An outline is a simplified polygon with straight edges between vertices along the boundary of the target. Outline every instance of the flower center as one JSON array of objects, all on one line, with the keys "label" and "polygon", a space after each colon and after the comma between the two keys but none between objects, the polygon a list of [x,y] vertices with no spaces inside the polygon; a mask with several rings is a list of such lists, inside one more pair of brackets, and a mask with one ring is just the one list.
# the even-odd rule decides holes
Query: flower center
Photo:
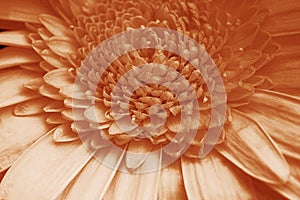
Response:
[{"label": "flower center", "polygon": [[[98,118],[92,123],[79,127],[84,130],[90,128],[101,129],[106,136],[118,144],[124,144],[133,139],[138,139],[145,136],[155,144],[163,144],[169,142],[179,128],[180,119],[183,109],[179,102],[178,96],[165,85],[177,79],[179,74],[185,78],[195,93],[198,103],[201,117],[197,135],[192,145],[200,146],[210,123],[212,105],[210,92],[219,91],[218,84],[210,91],[200,72],[194,66],[199,64],[208,71],[212,69],[205,62],[195,59],[200,53],[194,46],[185,46],[170,42],[170,47],[186,52],[186,59],[171,52],[157,49],[146,49],[131,51],[115,59],[102,74],[99,80],[94,80],[98,70],[89,70],[81,75],[78,69],[82,67],[82,62],[98,45],[112,36],[130,29],[153,27],[157,27],[169,29],[185,34],[203,46],[213,60],[222,76],[227,96],[227,123],[231,121],[230,109],[247,104],[255,88],[268,88],[272,85],[269,79],[255,74],[262,66],[271,60],[277,48],[272,42],[268,34],[260,31],[257,24],[261,22],[263,14],[259,9],[255,10],[255,5],[249,2],[240,10],[250,17],[240,17],[237,11],[231,13],[222,7],[217,16],[215,6],[221,6],[209,1],[194,2],[170,1],[156,1],[152,2],[136,1],[121,1],[115,0],[111,2],[100,2],[95,5],[84,4],[83,15],[75,16],[70,27],[79,45],[78,52],[65,56],[64,52],[54,48],[48,40],[51,34],[46,34],[46,30],[39,28],[37,34],[31,37],[35,50],[43,56],[48,63],[43,62],[41,66],[51,73],[53,66],[60,66],[64,65],[73,66],[75,75],[80,76],[86,84],[86,92],[80,95],[95,99],[95,111]],[[131,77],[123,81],[123,85],[128,87],[141,82],[141,86],[132,91],[122,86],[122,92],[128,100],[128,110],[133,124],[140,126],[147,126],[152,120],[150,115],[152,111],[159,118],[166,119],[166,124],[150,134],[134,133],[128,134],[121,130],[115,122],[120,118],[117,111],[113,111],[112,107],[115,103],[120,107],[124,106],[122,101],[112,101],[122,97],[114,92],[117,84],[128,71],[136,71]],[[59,100],[65,99],[65,105],[77,109],[83,109],[84,115],[77,118],[91,119],[90,108],[78,104],[82,99],[74,99],[72,104],[66,91],[60,92],[63,97],[56,94],[57,89],[46,90],[50,97]],[[141,43],[145,44],[149,41],[159,40],[160,36],[155,35],[141,40],[133,34],[128,36],[131,44]],[[155,68],[151,73],[142,71],[144,66],[153,63],[166,65],[170,70]],[[180,82],[177,87],[182,98],[188,102],[190,96],[187,90],[188,86]],[[117,48],[112,45],[111,49],[125,48],[126,44],[121,43]],[[154,80],[162,80],[163,84],[149,83]],[[92,95],[88,92],[96,86],[96,93]],[[55,61],[48,59],[49,55],[55,57]],[[72,120],[72,117],[63,117]],[[40,48],[46,48],[43,52]],[[214,80],[214,74],[210,79]]]}]

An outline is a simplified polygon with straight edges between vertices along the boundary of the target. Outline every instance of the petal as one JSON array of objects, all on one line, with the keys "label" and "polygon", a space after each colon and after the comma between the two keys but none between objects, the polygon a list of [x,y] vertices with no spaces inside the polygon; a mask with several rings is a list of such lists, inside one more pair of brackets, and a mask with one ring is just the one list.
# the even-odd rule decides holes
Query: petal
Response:
[{"label": "petal", "polygon": [[68,64],[67,62],[62,60],[61,57],[60,57],[53,52],[49,49],[45,49],[40,52],[41,57],[48,63],[56,68],[66,68],[69,66],[69,62]]},{"label": "petal", "polygon": [[290,0],[283,3],[279,1],[265,0],[261,0],[263,1],[259,1],[261,6],[268,8],[270,11],[269,15],[266,20],[262,25],[262,29],[268,32],[273,36],[287,35],[296,33],[300,33],[299,27],[300,25],[300,14],[299,10],[300,8],[299,1],[297,0]]},{"label": "petal", "polygon": [[16,22],[5,20],[0,20],[0,29],[3,30],[18,30],[25,29],[25,24],[21,22]]},{"label": "petal", "polygon": [[0,110],[0,142],[1,140],[0,147],[0,172],[4,170],[10,166],[21,154],[25,150],[36,140],[47,132],[51,127],[45,122],[47,115],[39,115],[24,117],[15,116],[13,113],[14,107],[7,107]]},{"label": "petal", "polygon": [[[144,164],[139,167],[136,171],[132,172],[127,171],[124,162],[121,166],[121,171],[118,171],[111,184],[104,198],[105,199],[122,199],[126,200],[137,199],[149,200],[156,199],[158,194],[159,178],[159,174],[161,166],[161,151],[158,151],[153,154],[150,154]],[[152,171],[148,171],[149,167],[152,168]]]},{"label": "petal", "polygon": [[38,98],[31,100],[25,102],[19,103],[15,106],[14,113],[15,115],[22,116],[23,116],[38,114],[46,112],[43,110],[44,106],[50,102],[52,100],[50,99],[45,97],[41,97],[39,98]]},{"label": "petal", "polygon": [[3,45],[13,46],[22,47],[31,47],[31,42],[28,36],[30,32],[26,30],[22,30],[18,31],[8,31],[0,32],[0,44]]},{"label": "petal", "polygon": [[284,158],[281,153],[274,144],[274,143],[266,132],[254,121],[240,112],[236,110],[232,110],[232,120],[229,124],[225,125],[226,135],[226,140],[221,144],[215,147],[220,153],[237,166],[250,175],[256,178],[265,182],[272,183],[279,183],[284,182],[288,179],[289,173],[289,168]]},{"label": "petal", "polygon": [[60,113],[52,113],[47,117],[46,122],[49,124],[58,125],[69,122],[68,120],[63,119]]},{"label": "petal", "polygon": [[253,184],[255,188],[256,195],[256,199],[261,200],[259,199],[268,200],[275,200],[273,199],[280,200],[287,200],[283,196],[279,194],[269,187],[268,185],[261,181],[255,180],[257,179],[252,179]]},{"label": "petal", "polygon": [[67,39],[69,38],[57,37],[51,37],[47,42],[47,44],[52,51],[58,55],[65,58],[68,56],[66,55],[72,55],[77,53],[78,46],[76,45],[76,41],[72,40]]},{"label": "petal", "polygon": [[27,81],[37,78],[41,76],[40,74],[28,71],[21,69],[6,69],[0,71],[0,91],[2,91],[0,94],[0,108],[3,107],[11,105],[28,100],[35,98],[41,95],[24,87],[24,82]]},{"label": "petal", "polygon": [[18,160],[9,170],[0,186],[0,198],[9,199],[55,199],[67,186],[91,158],[93,154],[88,152],[79,141],[67,143],[63,145],[58,145],[53,141],[52,136],[53,131],[52,131],[37,142],[21,157]]},{"label": "petal", "polygon": [[53,136],[53,140],[56,142],[69,142],[74,141],[79,139],[79,138],[78,134],[73,132],[71,128],[71,124],[69,123],[65,123],[67,124],[62,124],[55,129]]},{"label": "petal", "polygon": [[66,22],[59,18],[52,15],[43,14],[39,16],[39,18],[41,22],[53,35],[58,36],[63,36],[73,38],[74,36],[74,35],[69,27],[69,26]]},{"label": "petal", "polygon": [[0,19],[11,20],[16,21],[27,22],[40,23],[38,17],[40,14],[45,13],[50,14],[54,14],[50,6],[46,1],[38,0],[29,0],[25,1],[21,0],[11,0],[9,1],[1,1],[0,6],[2,9],[0,13]]},{"label": "petal", "polygon": [[[98,102],[97,106],[92,106],[87,109],[86,110],[84,113],[85,117],[89,120],[93,122],[100,123],[105,123],[110,121],[106,114],[106,109],[107,109],[103,104],[99,103]],[[74,100],[73,101],[74,103]]]},{"label": "petal", "polygon": [[175,199],[182,200],[187,199],[186,193],[184,187],[182,175],[181,171],[180,160],[177,160],[177,161],[164,168],[161,170],[158,197],[158,199],[168,199],[177,200]]},{"label": "petal", "polygon": [[250,104],[240,109],[241,110],[261,125],[270,135],[276,142],[280,147],[284,154],[300,159],[300,154],[299,156],[300,149],[299,145],[300,141],[300,99],[296,98],[286,95],[275,92],[267,91],[258,91],[250,98],[252,99]]},{"label": "petal", "polygon": [[300,43],[300,34],[296,34],[298,35],[286,36],[278,37],[274,39],[277,43],[281,45],[280,51],[272,61],[258,71],[258,75],[259,74],[267,76],[271,79],[273,83],[275,88],[299,88],[300,83],[299,79],[297,75],[299,71],[300,59],[299,60],[300,54],[300,47],[299,49]]},{"label": "petal", "polygon": [[52,101],[46,105],[43,109],[45,112],[52,113],[52,112],[57,113],[61,113],[64,109],[65,111],[65,109],[64,105],[62,101]]},{"label": "petal", "polygon": [[44,73],[46,70],[45,70],[40,67],[40,63],[30,63],[28,64],[21,64],[20,67],[21,68],[29,71],[38,72]]},{"label": "petal", "polygon": [[71,73],[71,71],[65,68],[63,68],[59,69],[53,70],[47,73],[44,77],[44,81],[50,85],[56,88],[60,88],[59,89],[66,85],[68,85],[74,83],[74,78]]},{"label": "petal", "polygon": [[[103,199],[103,198],[115,175],[124,155],[121,151],[117,151],[114,149],[102,149],[97,153],[80,173],[73,183],[72,182],[63,195],[62,199],[76,200],[79,196],[81,200],[82,199],[90,200],[95,199]],[[108,162],[110,166],[114,166],[114,168],[108,167],[107,164]]]},{"label": "petal", "polygon": [[269,185],[269,187],[270,187],[288,199],[299,199],[300,193],[300,172],[299,167],[300,161],[296,159],[289,158],[287,159],[291,169],[291,176],[290,176],[288,181],[284,184],[278,185]]},{"label": "petal", "polygon": [[48,97],[55,100],[62,100],[64,99],[60,93],[59,95],[59,89],[56,88],[49,85],[45,83],[43,83],[39,88],[38,92],[44,96]]},{"label": "petal", "polygon": [[245,48],[251,45],[254,40],[255,39],[259,29],[259,26],[256,24],[246,23],[239,27],[229,39],[227,45],[231,46],[232,47],[236,50],[237,50],[241,48]]},{"label": "petal", "polygon": [[30,49],[21,48],[13,47],[7,47],[5,48],[0,50],[0,69],[6,68],[14,66],[21,65],[19,64],[33,63],[41,61],[41,57],[32,50]]},{"label": "petal", "polygon": [[136,141],[130,141],[128,147],[125,160],[127,168],[130,170],[134,170],[136,169],[143,164],[149,154],[152,150],[154,146],[153,145],[149,140],[145,139],[144,140]]},{"label": "petal", "polygon": [[201,159],[193,159],[182,157],[182,170],[185,188],[189,199],[253,199],[254,195],[253,185],[249,176],[240,170],[227,160],[220,155],[215,152],[211,152],[207,158]]}]

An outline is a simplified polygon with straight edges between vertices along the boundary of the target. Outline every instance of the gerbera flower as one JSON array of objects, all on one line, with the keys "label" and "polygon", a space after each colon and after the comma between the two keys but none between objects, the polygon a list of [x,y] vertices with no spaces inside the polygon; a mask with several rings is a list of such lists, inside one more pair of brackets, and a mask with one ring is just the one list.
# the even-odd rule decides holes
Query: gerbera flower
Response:
[{"label": "gerbera flower", "polygon": [[[0,120],[0,172],[8,170],[0,185],[0,199],[193,199],[296,199],[300,197],[299,145],[300,105],[298,72],[300,31],[299,16],[300,5],[297,0],[282,2],[268,0],[254,1],[179,1],[130,1],[106,0],[32,1],[11,0],[1,2],[0,21],[0,44],[5,45],[0,51]],[[113,61],[98,81],[95,71],[81,70],[85,61],[93,66],[93,60],[88,58],[96,47],[107,39],[121,32],[144,27],[157,27],[178,31],[198,42],[212,58],[222,77],[227,96],[225,122],[224,127],[215,147],[206,157],[202,156],[206,148],[215,145],[207,140],[206,132],[211,128],[220,128],[222,123],[210,125],[211,111],[214,107],[209,89],[199,73],[193,66],[197,61],[186,59],[167,51],[145,49],[129,52]],[[192,86],[199,104],[200,116],[199,125],[185,124],[184,130],[197,130],[192,140],[188,132],[178,141],[175,135],[180,128],[180,116],[184,109],[172,91],[157,84],[145,84],[128,96],[130,116],[135,124],[140,126],[157,125],[151,132],[142,132],[130,123],[123,123],[120,113],[112,111],[114,88],[122,76],[132,69],[138,70],[126,84],[149,78],[149,74],[139,73],[137,65],[164,64],[182,75]],[[175,48],[183,48],[190,59],[199,54],[199,49],[179,44],[172,44]],[[154,79],[168,76],[167,81],[175,79],[172,74],[162,70],[152,74]],[[88,133],[89,152],[80,140],[78,133]],[[83,92],[74,86],[75,80],[79,76],[86,88]],[[161,150],[171,142],[178,144],[177,150]],[[161,167],[164,157],[177,158],[167,166]],[[157,169],[148,173],[141,173],[150,165]],[[121,148],[121,152],[106,147],[111,144]],[[188,149],[181,149],[182,140],[190,145]],[[128,36],[134,44],[136,38],[133,34]],[[162,105],[156,110],[151,110],[152,105]],[[92,108],[88,103],[87,99],[95,102]],[[89,89],[93,87],[97,89],[94,95]],[[153,39],[160,39],[159,35],[152,34]],[[160,120],[149,118],[152,113]],[[121,43],[122,48],[131,44]],[[166,120],[164,124],[160,124],[162,118]],[[186,87],[178,84],[178,89]],[[183,97],[188,102],[188,94]],[[215,86],[213,92],[219,91]],[[217,106],[225,102],[217,102]]]}]

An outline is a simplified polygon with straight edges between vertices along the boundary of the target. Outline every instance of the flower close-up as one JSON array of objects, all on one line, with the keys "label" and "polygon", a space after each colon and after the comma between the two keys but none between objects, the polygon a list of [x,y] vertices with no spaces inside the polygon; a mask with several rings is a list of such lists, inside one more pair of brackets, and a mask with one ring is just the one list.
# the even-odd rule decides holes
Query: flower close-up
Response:
[{"label": "flower close-up", "polygon": [[300,2],[296,0],[149,0],[1,0],[0,17],[0,199],[7,200],[34,199],[39,200],[65,199],[69,200],[86,199],[196,199],[300,199],[300,193],[300,47]]}]

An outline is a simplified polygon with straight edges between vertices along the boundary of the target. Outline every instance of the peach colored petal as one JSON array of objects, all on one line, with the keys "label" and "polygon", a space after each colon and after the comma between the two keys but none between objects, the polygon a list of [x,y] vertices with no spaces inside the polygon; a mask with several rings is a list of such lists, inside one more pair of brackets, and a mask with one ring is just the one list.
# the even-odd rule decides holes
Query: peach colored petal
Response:
[{"label": "peach colored petal", "polygon": [[182,157],[181,161],[183,177],[186,192],[189,199],[252,199],[255,197],[255,193],[250,177],[237,168],[231,163],[216,152],[212,153],[212,151],[207,157],[201,160],[197,159],[193,159]]},{"label": "peach colored petal", "polygon": [[180,160],[177,160],[177,161],[168,166],[163,168],[160,173],[160,179],[158,195],[158,199],[162,199],[183,200],[187,199],[187,196],[184,187],[182,173],[180,163],[181,165]]},{"label": "peach colored petal", "polygon": [[[21,157],[14,164],[4,178],[0,187],[0,198],[9,199],[53,199],[57,198],[60,194],[93,156],[93,154],[88,152],[81,144],[79,141],[67,143],[63,145],[57,145],[52,138],[53,131],[51,131],[39,140]],[[46,174],[51,175],[45,178]],[[26,169],[26,173],[24,173],[24,169]]]},{"label": "peach colored petal", "polygon": [[2,9],[0,13],[0,19],[16,21],[27,22],[39,23],[39,21],[38,16],[43,13],[45,13],[55,15],[49,4],[45,1],[39,0],[29,0],[25,1],[21,0],[12,0],[8,1],[1,1],[0,6]]},{"label": "peach colored petal", "polygon": [[122,199],[126,200],[137,199],[142,199],[147,200],[156,199],[158,194],[159,178],[160,170],[157,170],[146,173],[138,173],[146,170],[149,166],[153,169],[159,169],[161,166],[161,152],[156,152],[155,154],[151,154],[145,162],[133,173],[127,171],[124,163],[122,163],[120,167],[122,171],[118,171],[111,184],[107,192],[104,197],[104,199]]},{"label": "peach colored petal", "polygon": [[232,109],[232,119],[231,124],[225,125],[226,135],[226,139],[223,143],[216,146],[216,149],[224,156],[229,160],[248,174],[258,179],[268,183],[279,183],[284,182],[288,179],[289,173],[289,167],[287,163],[281,153],[277,147],[266,132],[254,121],[240,112]]},{"label": "peach colored petal", "polygon": [[74,83],[74,79],[75,79],[71,71],[66,68],[61,68],[63,69],[59,69],[53,70],[47,73],[44,77],[44,81],[48,84],[54,87],[59,89],[64,86],[70,84]]},{"label": "peach colored petal", "polygon": [[300,99],[290,96],[274,92],[263,91],[259,91],[252,96],[252,101],[249,105],[245,107],[240,109],[241,110],[261,125],[270,135],[279,146],[283,153],[296,158],[300,159],[300,156],[298,152],[300,152],[300,148],[298,144],[300,143],[300,127],[299,129],[300,121]]},{"label": "peach colored petal", "polygon": [[62,124],[56,128],[53,134],[53,140],[56,142],[69,142],[77,140],[79,140],[79,138],[78,134],[73,132],[71,128],[71,124],[69,123],[65,123],[67,124]]},{"label": "peach colored petal", "polygon": [[[103,198],[115,175],[124,155],[124,151],[122,155],[120,151],[116,151],[108,149],[101,149],[96,156],[98,158],[92,158],[91,160],[85,167],[71,184],[70,184],[61,197],[63,199],[76,200],[80,196],[81,199],[103,199]],[[108,162],[116,167],[113,168],[109,167],[104,164]]]},{"label": "peach colored petal", "polygon": [[44,113],[45,111],[43,110],[44,106],[48,104],[51,100],[51,99],[44,97],[40,97],[35,99],[34,99],[26,101],[26,102],[19,103],[15,106],[14,113],[15,115],[20,116],[26,116],[31,115]]},{"label": "peach colored petal", "polygon": [[29,32],[28,30],[21,30],[17,31],[6,31],[0,32],[0,44],[3,45],[13,46],[22,47],[31,47],[31,43],[28,36]]},{"label": "peach colored petal", "polygon": [[5,48],[0,50],[0,69],[6,68],[19,65],[22,64],[29,63],[33,63],[41,61],[41,60],[40,56],[36,54],[33,50],[29,49],[13,47],[7,47]]},{"label": "peach colored petal", "polygon": [[[23,117],[15,116],[13,113],[14,108],[12,107],[0,108],[0,128],[1,132],[0,137],[0,172],[8,168],[32,143],[40,137],[44,135],[48,130],[52,127],[45,122],[47,115],[38,115]],[[34,126],[31,125],[34,124]]]},{"label": "peach colored petal", "polygon": [[300,15],[299,8],[300,10],[299,2],[296,0],[290,0],[283,3],[279,1],[266,0],[262,0],[258,3],[270,10],[270,14],[266,20],[263,24],[262,29],[266,30],[267,31],[273,36],[292,35],[290,34],[300,33],[299,24],[300,26]]},{"label": "peach colored petal", "polygon": [[40,95],[24,87],[24,82],[30,80],[34,79],[41,76],[40,74],[31,72],[25,70],[19,69],[14,69],[16,68],[12,69],[8,69],[2,70],[0,72],[0,91],[2,91],[0,94],[0,108],[18,103],[38,97]]}]

